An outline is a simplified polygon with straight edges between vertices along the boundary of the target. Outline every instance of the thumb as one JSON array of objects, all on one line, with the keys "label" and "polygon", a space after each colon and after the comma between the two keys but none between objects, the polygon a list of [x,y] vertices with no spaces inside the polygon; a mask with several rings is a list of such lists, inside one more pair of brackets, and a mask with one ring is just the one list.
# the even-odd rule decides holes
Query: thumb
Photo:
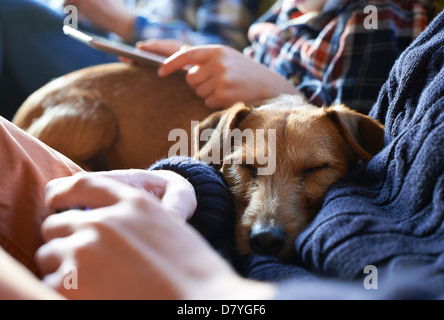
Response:
[{"label": "thumb", "polygon": [[204,64],[214,57],[215,53],[215,48],[211,46],[193,46],[195,47],[185,48],[180,50],[165,60],[157,72],[160,77],[165,77],[181,69],[189,69],[191,66]]},{"label": "thumb", "polygon": [[182,42],[172,39],[148,39],[150,40],[141,41],[136,44],[136,47],[141,50],[147,51],[164,56],[170,56],[181,49],[185,44]]}]

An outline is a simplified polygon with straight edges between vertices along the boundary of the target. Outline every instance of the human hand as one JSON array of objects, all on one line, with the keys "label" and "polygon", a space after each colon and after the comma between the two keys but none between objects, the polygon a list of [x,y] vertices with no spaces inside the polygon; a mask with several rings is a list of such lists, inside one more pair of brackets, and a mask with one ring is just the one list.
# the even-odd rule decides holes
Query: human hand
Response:
[{"label": "human hand", "polygon": [[252,25],[249,29],[248,33],[248,37],[251,42],[255,41],[264,42],[264,40],[260,41],[259,39],[262,37],[266,38],[265,37],[270,34],[277,34],[282,30],[275,23],[263,22],[261,23],[257,23]]},{"label": "human hand", "polygon": [[[147,51],[158,55],[167,57],[173,54],[182,49],[188,48],[189,46],[182,42],[178,40],[172,39],[160,39],[152,38],[152,39],[140,41],[136,43],[136,49]],[[119,57],[120,61],[136,65],[144,65],[141,63],[125,57]]]},{"label": "human hand", "polygon": [[[197,201],[193,186],[183,177],[171,171],[165,170],[151,171],[134,169],[132,170],[117,170],[105,172],[88,173],[88,178],[94,179],[97,177],[103,177],[112,179],[124,183],[137,189],[141,192],[148,195],[153,195],[160,200],[163,207],[167,211],[185,221],[190,220],[197,206]],[[96,205],[95,201],[101,201],[93,194],[87,195],[83,198],[81,203],[77,203],[73,198],[74,203],[59,203],[57,197],[52,196],[52,190],[59,192],[58,183],[66,179],[56,179],[50,182],[47,187],[47,206],[50,211],[50,214],[67,210],[70,208],[98,208],[101,206]],[[81,182],[83,177],[86,173],[80,173],[75,176]],[[69,201],[70,197],[65,197],[63,201]]]},{"label": "human hand", "polygon": [[[42,225],[43,238],[48,242],[38,250],[36,257],[44,277],[44,282],[68,298],[87,299],[178,299],[269,298],[274,290],[271,286],[240,279],[233,271],[190,226],[174,215],[169,214],[168,205],[149,193],[118,180],[101,175],[88,174],[60,179],[50,185],[46,200],[49,208],[53,211],[73,206],[88,206],[93,209],[89,211],[71,210],[49,216]],[[70,289],[65,287],[66,269],[73,270],[74,266],[78,277],[78,289]]]},{"label": "human hand", "polygon": [[190,87],[194,89],[197,95],[203,99],[208,107],[216,109],[227,108],[240,101],[247,103],[255,102],[255,101],[274,97],[280,94],[299,94],[298,90],[282,76],[261,64],[255,62],[234,49],[220,45],[205,45],[192,47],[177,52],[167,59],[158,71],[159,76],[165,77],[180,69],[193,65],[187,72],[186,80]]},{"label": "human hand", "polygon": [[136,16],[132,9],[128,8],[123,0],[65,0],[65,5],[72,5],[76,6],[79,13],[98,27],[117,34],[126,41],[130,41]]},{"label": "human hand", "polygon": [[153,38],[148,40],[141,41],[136,44],[136,48],[147,51],[164,56],[170,56],[179,51],[183,48],[189,48],[184,42],[174,39],[157,39]]},{"label": "human hand", "polygon": [[[135,44],[137,49],[146,51],[162,56],[167,57],[178,51],[190,47],[181,41],[173,39],[156,39],[154,38],[152,39],[140,41]],[[120,61],[134,65],[144,66],[142,62],[135,61],[129,58],[123,57],[119,57]]]}]

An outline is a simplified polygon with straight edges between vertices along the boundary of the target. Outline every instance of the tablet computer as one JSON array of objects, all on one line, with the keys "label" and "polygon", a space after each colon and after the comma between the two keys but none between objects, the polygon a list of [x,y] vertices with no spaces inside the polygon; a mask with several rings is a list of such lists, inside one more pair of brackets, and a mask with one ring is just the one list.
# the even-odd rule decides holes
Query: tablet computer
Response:
[{"label": "tablet computer", "polygon": [[63,28],[63,32],[67,35],[88,45],[93,48],[101,51],[119,56],[122,56],[144,64],[155,66],[159,66],[166,58],[166,57],[158,55],[145,51],[141,50],[129,45],[115,41],[89,33],[78,30],[69,26],[65,25]]}]

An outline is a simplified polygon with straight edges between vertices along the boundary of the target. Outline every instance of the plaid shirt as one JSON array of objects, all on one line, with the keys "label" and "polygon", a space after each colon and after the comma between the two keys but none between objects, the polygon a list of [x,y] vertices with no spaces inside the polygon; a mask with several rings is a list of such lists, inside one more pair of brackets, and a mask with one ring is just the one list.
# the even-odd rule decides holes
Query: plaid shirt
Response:
[{"label": "plaid shirt", "polygon": [[[266,32],[257,39],[250,39],[253,44],[243,52],[281,74],[294,83],[301,92],[313,103],[319,106],[341,103],[365,113],[371,108],[397,57],[427,25],[427,15],[423,2],[410,0],[327,0],[322,12],[302,15],[296,8],[294,1],[279,1],[257,22],[271,22],[279,27],[280,32]],[[367,5],[374,5],[377,10],[365,11]],[[371,19],[372,12],[377,12],[377,19]]]},{"label": "plaid shirt", "polygon": [[172,38],[177,39],[189,44],[193,45],[217,43],[225,44],[238,49],[242,49],[249,44],[247,37],[248,27],[258,18],[259,12],[259,1],[255,0],[196,0],[192,1],[180,0],[141,0],[139,4],[139,15],[136,21],[133,36],[133,42],[144,39],[153,38]]}]

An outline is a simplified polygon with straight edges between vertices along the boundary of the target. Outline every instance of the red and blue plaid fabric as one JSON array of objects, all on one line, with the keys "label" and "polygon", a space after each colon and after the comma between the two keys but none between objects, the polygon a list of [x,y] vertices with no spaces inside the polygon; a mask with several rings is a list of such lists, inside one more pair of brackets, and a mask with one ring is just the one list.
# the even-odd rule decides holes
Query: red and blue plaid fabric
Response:
[{"label": "red and blue plaid fabric", "polygon": [[250,39],[253,43],[244,52],[292,81],[303,94],[313,103],[320,106],[343,103],[366,114],[375,102],[380,89],[399,54],[424,30],[427,24],[427,16],[424,1],[404,0],[327,0],[323,11],[316,14],[312,13],[302,15],[297,9],[294,1],[278,1],[258,22],[269,22],[279,26],[279,32],[273,31],[263,34],[258,39]]}]

